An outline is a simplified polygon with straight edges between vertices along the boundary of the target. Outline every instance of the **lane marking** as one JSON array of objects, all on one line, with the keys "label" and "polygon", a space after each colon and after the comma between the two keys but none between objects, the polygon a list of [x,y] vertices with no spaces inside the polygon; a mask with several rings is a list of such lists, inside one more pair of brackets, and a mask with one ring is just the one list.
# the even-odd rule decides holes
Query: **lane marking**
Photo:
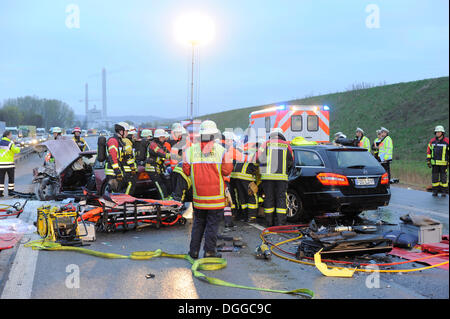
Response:
[{"label": "lane marking", "polygon": [[438,216],[447,219],[449,219],[449,215],[447,214],[442,213],[430,210],[423,209],[410,206],[395,204],[390,203],[387,207],[394,207],[412,211],[421,213],[425,213]]},{"label": "lane marking", "polygon": [[[20,245],[18,249],[7,278],[0,299],[30,299],[32,290],[39,251],[24,247],[24,243],[41,238],[37,233],[28,235],[24,235],[20,241]],[[32,223],[33,217],[32,209],[28,209],[24,213],[29,213],[25,216],[21,215],[26,223]]]}]

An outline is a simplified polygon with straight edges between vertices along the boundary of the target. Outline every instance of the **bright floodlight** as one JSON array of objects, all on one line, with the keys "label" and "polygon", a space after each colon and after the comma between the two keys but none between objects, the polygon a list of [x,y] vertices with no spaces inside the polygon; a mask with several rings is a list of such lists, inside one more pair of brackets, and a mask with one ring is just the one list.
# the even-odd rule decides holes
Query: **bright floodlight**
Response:
[{"label": "bright floodlight", "polygon": [[204,44],[209,42],[213,39],[215,30],[213,21],[210,18],[199,13],[189,13],[181,16],[175,21],[174,28],[175,37],[182,43],[187,43],[195,45],[200,44]]}]

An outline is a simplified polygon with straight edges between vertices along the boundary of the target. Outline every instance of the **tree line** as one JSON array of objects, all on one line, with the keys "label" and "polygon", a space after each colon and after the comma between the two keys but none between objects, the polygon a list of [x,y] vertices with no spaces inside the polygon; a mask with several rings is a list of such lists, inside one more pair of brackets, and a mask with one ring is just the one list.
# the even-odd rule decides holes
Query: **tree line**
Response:
[{"label": "tree line", "polygon": [[31,125],[48,129],[55,126],[64,127],[68,127],[74,125],[74,112],[70,106],[64,102],[54,99],[41,99],[33,96],[27,96],[25,97],[11,98],[4,101],[4,102],[0,107],[0,121],[5,121],[7,126]]}]

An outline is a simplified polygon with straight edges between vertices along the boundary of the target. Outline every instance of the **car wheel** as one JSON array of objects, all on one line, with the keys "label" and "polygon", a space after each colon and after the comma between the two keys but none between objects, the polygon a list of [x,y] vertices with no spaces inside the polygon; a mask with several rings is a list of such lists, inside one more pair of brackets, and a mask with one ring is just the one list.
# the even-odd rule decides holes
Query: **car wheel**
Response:
[{"label": "car wheel", "polygon": [[301,198],[296,191],[291,190],[287,190],[287,221],[291,222],[295,222],[299,220],[303,220],[307,219],[307,215],[304,209],[304,207]]},{"label": "car wheel", "polygon": [[102,186],[101,189],[101,194],[99,195],[103,196],[106,193],[112,193],[111,185],[107,182],[105,181]]},{"label": "car wheel", "polygon": [[47,178],[43,178],[40,183],[36,183],[35,186],[35,193],[39,201],[46,201],[54,199],[55,195],[55,185]]}]

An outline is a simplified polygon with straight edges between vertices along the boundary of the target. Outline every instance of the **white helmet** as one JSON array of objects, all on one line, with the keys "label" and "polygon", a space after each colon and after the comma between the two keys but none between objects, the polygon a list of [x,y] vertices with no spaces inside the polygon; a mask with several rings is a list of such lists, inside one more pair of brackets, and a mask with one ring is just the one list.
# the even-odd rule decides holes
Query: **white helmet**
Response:
[{"label": "white helmet", "polygon": [[282,129],[280,128],[273,128],[270,133],[270,136],[280,135],[284,137],[284,133]]},{"label": "white helmet", "polygon": [[172,124],[172,129],[171,127],[172,132],[178,133],[182,133],[183,126],[179,123],[177,122]]},{"label": "white helmet", "polygon": [[129,135],[133,135],[137,134],[137,129],[136,131],[135,127],[130,125],[128,131]]},{"label": "white helmet", "polygon": [[224,131],[223,134],[226,140],[234,140],[232,141],[236,140],[236,137],[234,133],[230,131]]},{"label": "white helmet", "polygon": [[382,132],[390,133],[388,132],[390,131],[386,128],[385,127],[381,127],[380,130]]},{"label": "white helmet", "polygon": [[52,133],[62,133],[62,129],[59,127],[53,127],[52,129]]},{"label": "white helmet", "polygon": [[439,125],[435,127],[435,132],[440,132],[445,133],[445,130],[443,126],[441,125]]},{"label": "white helmet", "polygon": [[220,133],[220,132],[217,128],[217,126],[215,122],[210,120],[205,120],[207,121],[203,121],[200,126],[199,133],[202,135],[212,135]]},{"label": "white helmet", "polygon": [[181,129],[181,135],[187,135],[188,134],[187,130],[183,127]]},{"label": "white helmet", "polygon": [[165,134],[167,134],[165,130],[163,129],[156,129],[154,133],[154,137],[157,138],[162,137],[166,137],[167,135]]},{"label": "white helmet", "polygon": [[363,130],[364,129],[362,129],[358,127],[356,130],[356,132],[362,132],[360,133],[365,134]]},{"label": "white helmet", "polygon": [[124,122],[120,122],[115,124],[115,131],[117,132],[123,128],[124,131],[129,131],[130,125],[128,123]]},{"label": "white helmet", "polygon": [[141,137],[152,137],[153,135],[152,131],[148,129],[143,129],[141,132]]}]

